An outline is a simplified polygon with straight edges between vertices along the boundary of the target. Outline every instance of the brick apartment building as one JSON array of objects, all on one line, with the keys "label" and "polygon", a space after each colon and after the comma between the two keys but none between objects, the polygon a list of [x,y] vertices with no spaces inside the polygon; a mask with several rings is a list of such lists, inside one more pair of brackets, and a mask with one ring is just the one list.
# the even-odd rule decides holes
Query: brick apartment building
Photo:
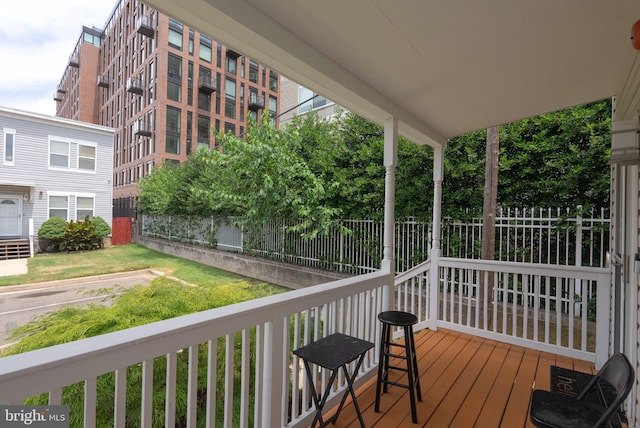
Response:
[{"label": "brick apartment building", "polygon": [[266,111],[276,119],[279,111],[279,74],[263,66],[136,0],[120,0],[114,8],[103,29],[84,27],[54,96],[57,103],[56,115],[115,128],[113,184],[114,210],[130,208],[132,199],[137,193],[136,183],[154,168],[167,162],[178,164],[199,147],[218,148],[212,129],[242,135],[245,131],[247,118],[251,116],[258,120]]}]

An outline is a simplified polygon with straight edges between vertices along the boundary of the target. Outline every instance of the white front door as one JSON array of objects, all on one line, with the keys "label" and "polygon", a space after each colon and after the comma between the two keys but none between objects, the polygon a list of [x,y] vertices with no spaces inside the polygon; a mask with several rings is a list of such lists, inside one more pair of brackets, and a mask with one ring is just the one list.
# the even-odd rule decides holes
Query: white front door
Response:
[{"label": "white front door", "polygon": [[5,237],[17,237],[21,235],[21,213],[22,209],[21,202],[22,202],[20,197],[8,196],[0,196],[0,238]]}]

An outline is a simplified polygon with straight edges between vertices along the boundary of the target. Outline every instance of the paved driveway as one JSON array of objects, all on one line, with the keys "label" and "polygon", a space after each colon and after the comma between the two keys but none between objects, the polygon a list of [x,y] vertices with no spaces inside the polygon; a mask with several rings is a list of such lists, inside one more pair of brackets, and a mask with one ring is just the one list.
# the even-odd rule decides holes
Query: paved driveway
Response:
[{"label": "paved driveway", "polygon": [[91,291],[101,289],[127,288],[136,285],[148,285],[153,278],[160,274],[150,270],[141,270],[130,272],[113,274],[90,277],[13,286],[0,287],[0,346],[6,345],[8,334],[15,328],[26,323],[35,316],[59,309],[64,306],[73,305],[79,305],[99,302],[105,298],[105,294],[97,295],[92,294]]}]

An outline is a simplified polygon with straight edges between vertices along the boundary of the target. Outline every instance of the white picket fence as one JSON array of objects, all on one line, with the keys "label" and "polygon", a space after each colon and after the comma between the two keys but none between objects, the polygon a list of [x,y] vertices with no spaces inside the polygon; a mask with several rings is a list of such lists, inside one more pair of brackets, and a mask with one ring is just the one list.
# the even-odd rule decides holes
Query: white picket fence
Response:
[{"label": "white picket fence", "polygon": [[[302,238],[300,234],[288,231],[290,223],[279,221],[270,222],[258,233],[249,233],[234,225],[232,219],[220,220],[212,218],[143,216],[143,234],[155,237],[251,254],[305,266],[356,274],[371,272],[379,268],[382,255],[383,222],[374,220],[344,220],[340,222],[350,233],[337,230],[331,234],[309,239]],[[584,215],[571,215],[571,212],[581,212],[577,209],[523,209],[501,208],[496,217],[496,241],[495,260],[503,261],[585,267],[605,267],[609,235],[609,213],[604,209]],[[431,223],[411,219],[395,223],[396,272],[403,272],[426,260],[431,246]],[[444,220],[442,228],[442,256],[469,259],[480,259],[482,218],[468,221]]]}]

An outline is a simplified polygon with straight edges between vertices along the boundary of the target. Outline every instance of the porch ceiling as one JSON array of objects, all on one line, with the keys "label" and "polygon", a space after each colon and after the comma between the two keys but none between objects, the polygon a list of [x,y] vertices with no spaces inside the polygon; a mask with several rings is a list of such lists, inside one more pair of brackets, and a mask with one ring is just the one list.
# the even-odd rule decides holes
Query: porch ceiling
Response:
[{"label": "porch ceiling", "polygon": [[582,103],[617,96],[617,120],[624,120],[636,116],[640,101],[640,60],[630,44],[630,28],[640,17],[640,3],[636,0],[538,0],[534,1],[488,0],[482,1],[456,0],[413,1],[407,0],[184,0],[144,0],[150,5],[329,98],[370,120],[380,123],[391,114],[399,119],[400,133],[416,143],[436,145],[453,136]]}]

